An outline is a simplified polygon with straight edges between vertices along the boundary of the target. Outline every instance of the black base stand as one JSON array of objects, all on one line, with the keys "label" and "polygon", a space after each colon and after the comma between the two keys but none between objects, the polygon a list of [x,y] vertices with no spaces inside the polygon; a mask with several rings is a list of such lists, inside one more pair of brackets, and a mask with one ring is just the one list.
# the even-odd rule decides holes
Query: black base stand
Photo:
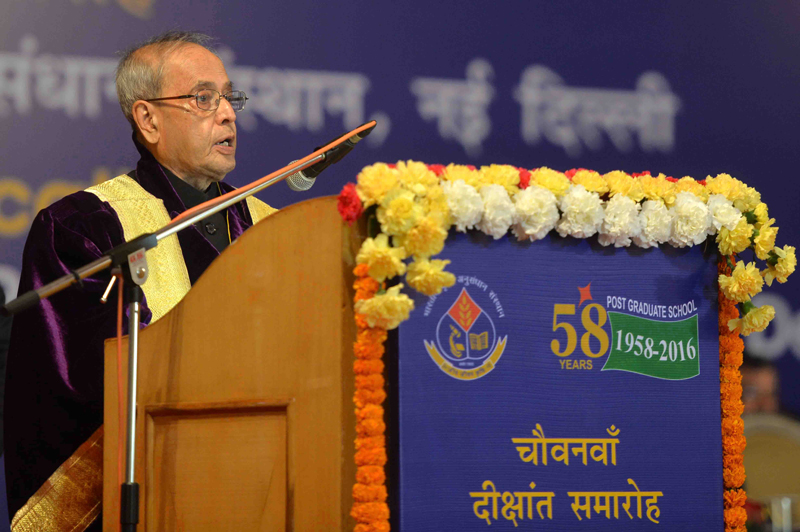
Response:
[{"label": "black base stand", "polygon": [[138,483],[126,483],[121,484],[121,505],[120,520],[122,532],[135,532],[139,521],[139,487]]}]

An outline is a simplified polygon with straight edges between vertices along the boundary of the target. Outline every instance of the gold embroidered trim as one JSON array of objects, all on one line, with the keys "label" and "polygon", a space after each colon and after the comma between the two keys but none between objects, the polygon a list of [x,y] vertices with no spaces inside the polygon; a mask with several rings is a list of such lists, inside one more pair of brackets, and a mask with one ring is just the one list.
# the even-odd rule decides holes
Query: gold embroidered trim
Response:
[{"label": "gold embroidered trim", "polygon": [[254,196],[247,196],[246,201],[247,207],[249,211],[254,225],[265,218],[278,211],[277,210]]},{"label": "gold embroidered trim", "polygon": [[83,532],[98,516],[102,507],[103,485],[103,427],[101,426],[75,453],[62,464],[15,515],[11,524],[11,532]]},{"label": "gold embroidered trim", "polygon": [[[123,229],[125,241],[128,241],[143,234],[153,232],[168,224],[171,220],[162,200],[150,194],[133,179],[124,174],[86,190],[109,204],[117,214]],[[172,309],[189,291],[191,284],[177,235],[173,235],[161,241],[157,247],[147,251],[147,259],[150,272],[147,281],[142,287],[148,306],[152,313],[152,324]]]}]

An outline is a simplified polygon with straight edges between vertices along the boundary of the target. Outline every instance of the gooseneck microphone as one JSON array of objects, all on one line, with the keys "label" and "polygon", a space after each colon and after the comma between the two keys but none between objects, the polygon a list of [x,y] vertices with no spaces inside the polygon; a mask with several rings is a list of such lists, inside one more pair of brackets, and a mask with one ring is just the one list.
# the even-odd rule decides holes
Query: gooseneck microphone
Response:
[{"label": "gooseneck microphone", "polygon": [[[291,189],[295,191],[304,191],[310,189],[313,185],[317,176],[329,166],[336,163],[340,160],[354,148],[356,144],[370,134],[375,125],[351,137],[344,142],[324,153],[321,161],[304,170],[298,171],[286,178],[286,182]],[[320,148],[318,146],[315,151]]]}]

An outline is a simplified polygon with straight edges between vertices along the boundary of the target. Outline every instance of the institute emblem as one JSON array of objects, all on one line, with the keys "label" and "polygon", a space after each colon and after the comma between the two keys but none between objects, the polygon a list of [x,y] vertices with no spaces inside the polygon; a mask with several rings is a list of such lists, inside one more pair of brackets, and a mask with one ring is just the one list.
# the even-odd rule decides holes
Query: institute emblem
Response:
[{"label": "institute emblem", "polygon": [[504,351],[508,336],[498,337],[494,322],[489,315],[473,298],[465,287],[448,310],[440,319],[437,325],[435,341],[424,341],[427,352],[442,371],[459,380],[473,380],[484,376],[493,370]]}]

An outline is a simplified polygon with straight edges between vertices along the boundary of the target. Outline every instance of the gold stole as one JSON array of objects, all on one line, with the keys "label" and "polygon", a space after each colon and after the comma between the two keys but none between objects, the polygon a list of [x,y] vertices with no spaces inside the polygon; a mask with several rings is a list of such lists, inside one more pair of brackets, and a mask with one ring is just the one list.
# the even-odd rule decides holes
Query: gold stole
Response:
[{"label": "gold stole", "polygon": [[[102,508],[103,427],[102,426],[62,464],[15,515],[11,527],[13,532],[29,532],[46,530],[50,532],[82,532],[96,519]],[[147,233],[156,231],[170,222],[170,217],[162,201],[149,193],[134,180],[125,174],[85,190],[111,206],[119,218],[126,241]],[[160,241],[158,246],[146,252],[150,272],[147,281],[142,287],[154,323],[169,312],[188,292],[191,285],[177,234]],[[245,200],[254,224],[278,210],[251,196]]]}]

